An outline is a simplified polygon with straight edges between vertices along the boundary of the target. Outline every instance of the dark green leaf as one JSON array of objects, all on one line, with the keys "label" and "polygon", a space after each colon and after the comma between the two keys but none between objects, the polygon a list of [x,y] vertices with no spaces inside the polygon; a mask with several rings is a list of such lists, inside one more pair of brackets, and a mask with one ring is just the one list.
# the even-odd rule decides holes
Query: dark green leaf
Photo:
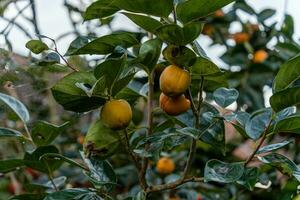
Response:
[{"label": "dark green leaf", "polygon": [[0,173],[7,173],[18,169],[24,166],[24,161],[20,159],[12,159],[8,160],[0,160]]},{"label": "dark green leaf", "polygon": [[139,53],[138,59],[140,64],[142,64],[144,69],[147,69],[147,72],[150,74],[156,65],[161,53],[162,43],[162,41],[158,39],[151,39],[142,44],[140,48]]},{"label": "dark green leaf", "polygon": [[66,189],[48,194],[43,200],[69,200],[73,199],[87,200],[103,200],[102,198],[98,196],[96,191],[92,191],[88,189],[80,188],[72,188],[70,189]]},{"label": "dark green leaf", "polygon": [[47,46],[48,45],[39,40],[30,40],[30,41],[26,43],[26,48],[30,50],[32,52],[36,54],[38,54],[44,51],[49,49],[49,47]]},{"label": "dark green leaf", "polygon": [[43,193],[39,193],[41,194],[23,194],[14,196],[9,199],[10,200],[40,200],[45,199],[43,198],[47,195]]},{"label": "dark green leaf", "polygon": [[271,106],[275,112],[278,112],[288,107],[296,105],[300,103],[300,86],[295,87],[291,88],[290,88],[277,92],[271,96],[270,101]]},{"label": "dark green leaf", "polygon": [[110,16],[111,15],[112,15],[118,11],[119,11],[119,9],[118,7],[114,5],[112,0],[98,0],[90,5],[86,10],[84,14],[84,19],[85,21],[94,19],[98,19]]},{"label": "dark green leaf", "polygon": [[45,154],[50,153],[59,153],[58,149],[54,146],[41,146],[43,147],[39,147],[32,152],[26,152],[24,156],[24,164],[29,167],[38,171],[44,172],[45,173],[49,173],[49,169],[52,172],[57,169],[59,168],[62,163],[60,160],[51,159],[53,160],[47,159],[47,161],[40,158]]},{"label": "dark green leaf", "polygon": [[222,107],[225,108],[230,105],[236,101],[239,95],[239,92],[235,89],[228,89],[223,87],[218,89],[213,93],[213,97],[217,104]]},{"label": "dark green leaf", "polygon": [[205,167],[204,176],[205,182],[212,181],[223,183],[230,183],[234,182],[238,180],[242,177],[244,170],[244,168],[243,163],[227,163],[217,160],[214,159],[207,162]]},{"label": "dark green leaf", "polygon": [[141,94],[140,94],[132,89],[128,87],[123,88],[120,92],[116,94],[115,98],[118,99],[124,99],[130,103],[130,104],[134,104],[137,100],[138,98],[142,97]]},{"label": "dark green leaf", "polygon": [[234,1],[235,0],[215,0],[208,3],[206,0],[187,0],[182,3],[178,4],[177,9],[177,15],[178,17],[184,24],[188,22],[193,21],[206,16]]},{"label": "dark green leaf", "polygon": [[53,52],[52,52],[48,54],[40,61],[37,63],[41,66],[47,66],[52,65],[58,63],[60,63],[60,57],[57,53]]},{"label": "dark green leaf", "polygon": [[246,124],[246,125],[245,129],[248,136],[250,138],[254,140],[255,140],[259,139],[266,130],[267,127],[270,122],[272,115],[272,110],[267,108],[268,109],[263,109],[256,112],[251,115]]},{"label": "dark green leaf", "polygon": [[59,126],[54,125],[44,121],[40,121],[36,123],[35,123],[32,129],[31,134],[33,140],[36,145],[40,146],[44,146],[49,144],[60,134],[64,131],[67,126],[68,126],[69,122],[67,122]]},{"label": "dark green leaf", "polygon": [[194,41],[200,34],[202,30],[203,26],[203,24],[199,22],[194,22],[192,23],[187,24],[182,28],[179,26],[174,24],[170,24],[164,25],[155,30],[156,35],[161,39],[171,44],[174,44],[179,46],[183,46],[188,44]]},{"label": "dark green leaf", "polygon": [[95,39],[91,41],[88,37],[85,37],[81,36],[75,39],[71,44],[66,54],[67,55],[72,55],[91,54],[97,54],[99,55],[112,53],[117,46],[121,46],[125,48],[131,47],[132,46],[139,43],[138,42],[136,38],[135,34],[127,32],[116,32],[109,35],[103,36],[99,38]]},{"label": "dark green leaf", "polygon": [[274,167],[280,171],[282,173],[290,177],[293,176],[299,181],[300,181],[300,170],[299,168],[294,162],[290,160],[286,157],[282,155],[275,153],[271,153],[273,154],[269,154],[263,157],[258,157],[260,161],[266,164],[268,164]]},{"label": "dark green leaf", "polygon": [[253,190],[255,185],[258,181],[259,176],[259,172],[257,168],[245,168],[244,172],[242,176],[237,182],[237,183],[242,185],[246,187],[247,189],[252,191]]},{"label": "dark green leaf", "polygon": [[277,133],[283,132],[286,133],[291,133],[300,134],[300,115],[292,115],[294,116],[290,116],[279,121],[275,124],[274,132]]},{"label": "dark green leaf", "polygon": [[208,59],[200,57],[198,57],[195,63],[192,65],[191,70],[191,75],[193,79],[198,78],[202,76],[204,76],[213,75],[221,72],[217,65],[213,63],[213,62]]},{"label": "dark green leaf", "polygon": [[287,14],[285,16],[284,23],[282,24],[281,31],[285,36],[291,39],[292,39],[294,32],[295,27],[294,26],[294,21],[292,16]]},{"label": "dark green leaf", "polygon": [[184,46],[169,45],[163,50],[163,54],[166,60],[171,63],[177,65],[177,66],[188,67],[194,64],[196,60],[196,56],[194,52],[190,49]]},{"label": "dark green leaf", "polygon": [[170,14],[173,9],[173,0],[163,0],[165,1],[157,0],[115,0],[114,3],[116,5],[121,9],[137,13],[141,13],[162,17],[166,17]]},{"label": "dark green leaf", "polygon": [[24,136],[18,131],[11,129],[0,127],[0,138],[11,138],[9,137],[16,138],[20,138]]},{"label": "dark green leaf", "polygon": [[275,10],[271,9],[266,9],[262,10],[259,14],[258,12],[258,20],[261,22],[263,22],[273,16],[276,12]]},{"label": "dark green leaf", "polygon": [[2,102],[14,111],[24,123],[28,122],[30,118],[29,113],[27,109],[24,104],[15,98],[11,96],[1,93],[0,94],[0,102]]},{"label": "dark green leaf", "polygon": [[125,15],[132,21],[137,25],[147,31],[153,33],[157,30],[156,29],[163,25],[163,24],[155,19],[148,16],[138,14],[128,13],[122,13]]},{"label": "dark green leaf", "polygon": [[102,97],[95,96],[89,97],[86,94],[82,89],[76,87],[76,83],[83,83],[92,86],[95,84],[96,80],[92,72],[75,72],[66,76],[59,81],[52,89],[52,93],[56,101],[63,106],[65,110],[68,110],[76,112],[84,112],[92,110],[98,108],[105,103],[106,100]]},{"label": "dark green leaf", "polygon": [[272,144],[265,146],[259,149],[256,153],[256,154],[260,154],[268,152],[277,150],[284,147],[289,144],[293,142],[293,140],[286,140],[288,141],[284,141],[280,143]]}]

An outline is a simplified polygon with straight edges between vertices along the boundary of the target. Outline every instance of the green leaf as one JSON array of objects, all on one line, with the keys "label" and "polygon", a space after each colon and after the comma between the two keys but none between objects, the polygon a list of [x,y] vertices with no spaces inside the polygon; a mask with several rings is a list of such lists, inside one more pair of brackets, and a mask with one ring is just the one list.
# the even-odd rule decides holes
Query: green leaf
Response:
[{"label": "green leaf", "polygon": [[49,49],[49,47],[47,46],[48,45],[39,40],[31,40],[26,43],[26,48],[30,50],[32,52],[36,54],[38,54],[44,51]]},{"label": "green leaf", "polygon": [[7,173],[18,169],[24,166],[24,161],[21,159],[12,159],[8,160],[0,160],[0,173]]},{"label": "green leaf", "polygon": [[285,133],[300,134],[300,115],[292,115],[294,116],[290,116],[279,121],[275,124],[274,132],[277,133],[283,132]]},{"label": "green leaf", "polygon": [[227,163],[214,159],[210,160],[206,164],[204,171],[204,178],[206,182],[211,181],[213,181],[223,183],[230,183],[234,182],[238,180],[242,177],[244,170],[244,168],[243,163]]},{"label": "green leaf", "polygon": [[258,168],[250,167],[252,168],[245,168],[244,172],[242,176],[237,182],[239,184],[245,186],[248,190],[252,191],[254,189],[255,185],[258,181],[259,177],[259,173]]},{"label": "green leaf", "polygon": [[230,105],[236,101],[239,95],[239,92],[235,89],[228,89],[223,87],[218,89],[213,93],[213,97],[217,104],[222,107],[225,108]]},{"label": "green leaf", "polygon": [[112,0],[98,0],[90,5],[86,10],[83,17],[85,21],[94,19],[98,19],[107,17],[112,15],[121,9],[114,5]]},{"label": "green leaf", "polygon": [[38,65],[43,66],[47,66],[55,64],[59,64],[60,62],[60,56],[56,53],[54,52],[50,52],[52,53],[47,54],[42,60],[38,62]]},{"label": "green leaf", "polygon": [[0,138],[21,138],[23,137],[22,133],[19,132],[19,131],[7,128],[0,127]]},{"label": "green leaf", "polygon": [[104,160],[105,161],[95,159],[93,158],[84,158],[84,162],[88,165],[89,171],[85,172],[89,179],[94,185],[97,189],[104,189],[109,191],[112,190],[117,183],[117,178],[115,173],[111,165],[108,161]]},{"label": "green leaf", "polygon": [[196,57],[195,53],[190,49],[184,46],[169,45],[163,50],[163,54],[166,60],[171,63],[177,65],[177,66],[188,67],[194,64],[197,58]]},{"label": "green leaf", "polygon": [[14,196],[9,199],[10,200],[40,200],[45,199],[43,198],[47,195],[43,193],[39,193],[41,194],[23,194]]},{"label": "green leaf", "polygon": [[171,12],[173,9],[173,0],[163,0],[165,1],[157,0],[114,0],[114,4],[120,8],[121,9],[137,13],[141,13],[162,17],[168,17]]},{"label": "green leaf", "polygon": [[137,25],[147,31],[153,33],[157,30],[156,29],[163,25],[162,23],[151,17],[143,15],[130,13],[122,13],[126,16]]},{"label": "green leaf", "polygon": [[[217,89],[221,87],[228,87],[228,80],[227,73],[221,72],[217,73],[211,75],[208,75],[204,76],[204,91],[209,92],[213,92]],[[194,76],[193,75],[192,80],[199,83],[200,76]]]},{"label": "green leaf", "polygon": [[138,40],[136,38],[134,33],[126,32],[116,32],[109,35],[103,36],[99,38],[92,40],[92,41],[87,37],[80,36],[73,41],[67,51],[66,55],[68,56],[72,55],[93,54],[101,55],[106,54],[112,53],[117,46],[121,46],[125,48],[131,47],[132,46],[138,44]]},{"label": "green leaf", "polygon": [[72,165],[80,168],[84,170],[88,170],[87,168],[77,162],[62,155],[57,153],[47,153],[43,155],[42,154],[41,159],[43,159],[48,160],[46,159],[53,160],[60,160],[68,163]]},{"label": "green leaf", "polygon": [[44,172],[45,173],[49,173],[49,169],[52,172],[60,167],[62,163],[60,160],[54,160],[56,159],[50,160],[49,158],[46,162],[46,160],[42,160],[41,158],[44,154],[51,153],[59,153],[58,149],[54,146],[42,146],[40,147],[39,147],[32,152],[26,152],[24,156],[24,164],[29,167],[38,171]]},{"label": "green leaf", "polygon": [[161,26],[157,29],[156,28],[155,34],[162,40],[174,45],[183,46],[188,44],[194,41],[200,34],[202,30],[203,26],[203,24],[199,22],[195,22],[187,24],[183,27],[183,28],[177,25],[173,24],[169,24]]},{"label": "green leaf", "polygon": [[90,189],[80,188],[73,188],[69,189],[66,189],[48,194],[43,200],[69,200],[73,199],[88,200],[103,200],[102,198],[98,196],[96,191],[88,190]]},{"label": "green leaf", "polygon": [[288,140],[281,142],[282,143],[271,144],[263,147],[259,149],[256,153],[256,154],[260,154],[268,152],[277,150],[284,147],[293,142],[293,140]]},{"label": "green leaf", "polygon": [[271,106],[275,112],[278,112],[288,107],[296,105],[300,103],[300,86],[295,87],[291,88],[290,88],[277,92],[271,96],[270,101]]},{"label": "green leaf", "polygon": [[30,116],[28,111],[24,104],[15,98],[11,96],[1,93],[0,94],[0,103],[2,102],[14,111],[24,123],[28,122],[30,120]]},{"label": "green leaf", "polygon": [[142,97],[141,94],[140,94],[132,89],[128,87],[124,87],[126,88],[123,88],[120,92],[116,94],[115,98],[118,99],[123,99],[127,101],[132,105],[138,100],[138,98]]},{"label": "green leaf", "polygon": [[205,0],[187,0],[182,3],[178,4],[177,9],[177,15],[180,20],[181,21],[185,24],[188,22],[196,20],[200,18],[206,17],[208,15],[234,1],[235,0],[216,0],[208,2]]},{"label": "green leaf", "polygon": [[258,20],[261,22],[263,22],[273,16],[276,12],[275,10],[271,9],[266,9],[262,10],[259,14],[258,12]]},{"label": "green leaf", "polygon": [[118,133],[112,130],[107,127],[99,120],[91,125],[89,129],[85,138],[84,145],[84,152],[87,157],[96,157],[102,160],[104,160],[108,158],[114,154],[118,149],[119,148],[121,143],[120,140]]},{"label": "green leaf", "polygon": [[138,60],[140,64],[142,64],[148,73],[151,73],[154,68],[156,65],[161,53],[162,43],[162,41],[158,39],[150,39],[142,44],[140,48],[139,53]]},{"label": "green leaf", "polygon": [[290,160],[286,157],[282,155],[276,153],[272,153],[262,157],[258,156],[258,159],[262,162],[276,168],[277,169],[282,173],[290,177],[293,176],[299,181],[300,181],[300,170],[298,166],[292,161]]},{"label": "green leaf", "polygon": [[103,97],[97,96],[88,97],[84,91],[76,86],[76,83],[83,83],[88,85],[93,86],[96,80],[92,72],[74,72],[62,78],[58,83],[56,83],[52,89],[52,93],[56,101],[63,106],[65,110],[68,110],[76,112],[84,112],[92,110],[98,108],[106,102],[106,101]]},{"label": "green leaf", "polygon": [[294,82],[300,78],[300,72],[299,68],[300,62],[300,53],[299,55],[289,60],[281,66],[279,71],[276,76],[273,85],[274,91],[275,93],[282,90],[287,88],[293,84]]},{"label": "green leaf", "polygon": [[31,134],[33,140],[36,145],[41,146],[49,145],[58,135],[62,133],[69,124],[69,122],[67,122],[59,126],[51,124],[47,122],[43,121],[37,121],[39,122],[35,123],[32,129]]},{"label": "green leaf", "polygon": [[287,14],[286,13],[284,21],[281,28],[281,32],[287,37],[291,39],[292,39],[292,38],[294,34],[295,27],[294,26],[294,20],[292,16]]},{"label": "green leaf", "polygon": [[251,115],[246,124],[245,129],[248,136],[250,138],[254,140],[255,140],[259,139],[266,130],[267,127],[270,122],[272,115],[272,110],[268,108],[267,109],[263,109],[256,112]]},{"label": "green leaf", "polygon": [[208,59],[201,57],[197,57],[196,61],[191,67],[191,75],[193,79],[203,76],[205,76],[217,74],[221,72],[217,65],[213,63],[213,62]]}]

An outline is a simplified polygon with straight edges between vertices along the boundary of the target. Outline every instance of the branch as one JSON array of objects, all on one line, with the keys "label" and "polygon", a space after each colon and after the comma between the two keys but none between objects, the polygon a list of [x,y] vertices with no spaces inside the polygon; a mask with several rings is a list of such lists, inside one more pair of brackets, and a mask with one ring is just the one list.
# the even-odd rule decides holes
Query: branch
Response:
[{"label": "branch", "polygon": [[131,150],[129,139],[128,133],[126,129],[124,131],[126,144],[126,148],[128,152],[128,153],[134,162],[135,165],[138,170],[140,169],[140,165],[136,157],[132,151]]},{"label": "branch", "polygon": [[263,144],[265,140],[267,137],[268,130],[271,125],[272,120],[270,120],[270,121],[265,129],[262,137],[259,143],[256,147],[255,149],[245,162],[244,164],[245,168],[252,160],[256,154],[257,152]]}]

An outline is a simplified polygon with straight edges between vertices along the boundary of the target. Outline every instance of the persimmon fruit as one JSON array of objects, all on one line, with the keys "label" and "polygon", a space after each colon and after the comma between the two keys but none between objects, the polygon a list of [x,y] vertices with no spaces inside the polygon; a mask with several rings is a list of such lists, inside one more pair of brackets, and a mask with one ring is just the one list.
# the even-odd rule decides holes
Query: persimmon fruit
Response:
[{"label": "persimmon fruit", "polygon": [[246,42],[250,40],[250,37],[248,33],[244,32],[238,32],[240,33],[235,33],[233,36],[234,41],[238,44],[240,44]]},{"label": "persimmon fruit", "polygon": [[182,95],[174,97],[170,97],[166,95],[163,93],[161,93],[159,100],[160,107],[161,107],[163,111],[167,113],[168,115],[175,116],[183,113],[187,111],[190,107],[190,101],[187,99],[186,99],[184,95]]},{"label": "persimmon fruit", "polygon": [[168,174],[172,173],[175,169],[175,165],[173,160],[167,157],[163,157],[159,159],[157,163],[156,168],[157,172],[161,174]]},{"label": "persimmon fruit", "polygon": [[268,53],[264,50],[259,50],[255,52],[254,51],[253,58],[254,59],[252,59],[254,63],[263,63],[268,57]]}]

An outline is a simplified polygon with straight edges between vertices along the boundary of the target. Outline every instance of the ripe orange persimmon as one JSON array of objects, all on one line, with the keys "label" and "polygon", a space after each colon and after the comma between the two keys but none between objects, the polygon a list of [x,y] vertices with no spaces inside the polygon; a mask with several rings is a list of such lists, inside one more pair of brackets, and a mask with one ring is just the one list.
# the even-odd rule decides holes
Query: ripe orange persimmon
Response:
[{"label": "ripe orange persimmon", "polygon": [[120,99],[122,100],[111,100],[106,103],[105,104],[102,108],[100,117],[103,123],[108,127],[114,130],[119,130],[123,129],[127,127],[131,121],[132,117],[132,111],[130,105],[127,101]]},{"label": "ripe orange persimmon", "polygon": [[169,65],[171,66],[166,67],[162,73],[160,77],[160,88],[165,95],[170,96],[177,96],[185,92],[189,86],[191,82],[191,78],[189,72],[179,67],[174,65]]},{"label": "ripe orange persimmon", "polygon": [[215,17],[220,18],[224,17],[224,12],[220,9],[215,12]]},{"label": "ripe orange persimmon", "polygon": [[250,39],[250,37],[248,33],[242,32],[238,32],[240,33],[235,33],[233,36],[233,38],[237,44],[243,43],[249,41]]},{"label": "ripe orange persimmon", "polygon": [[161,174],[168,174],[172,173],[175,169],[175,165],[172,159],[171,159],[167,157],[163,157],[159,159],[157,163],[156,168],[157,172]]},{"label": "ripe orange persimmon", "polygon": [[186,99],[184,95],[177,96],[175,97],[171,97],[167,96],[163,93],[161,93],[159,101],[160,107],[169,115],[175,116],[185,112],[190,108],[190,101],[187,99]]},{"label": "ripe orange persimmon", "polygon": [[252,61],[255,63],[261,63],[265,61],[268,57],[268,53],[264,50],[257,50],[259,51],[254,52]]}]

